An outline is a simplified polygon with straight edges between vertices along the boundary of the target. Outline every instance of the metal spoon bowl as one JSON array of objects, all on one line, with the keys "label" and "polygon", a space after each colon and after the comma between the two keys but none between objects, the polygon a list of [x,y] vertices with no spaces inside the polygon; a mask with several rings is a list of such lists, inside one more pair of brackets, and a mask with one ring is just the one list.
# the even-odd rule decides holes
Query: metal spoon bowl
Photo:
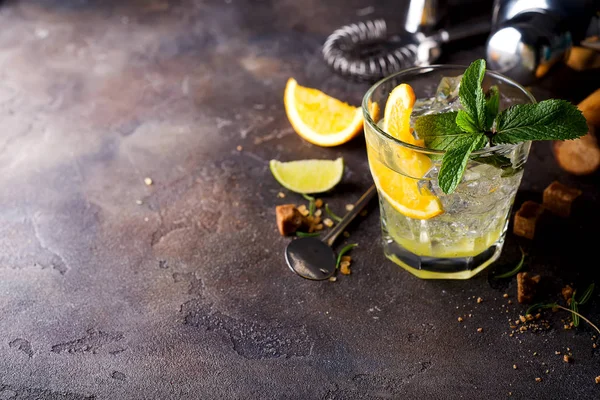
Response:
[{"label": "metal spoon bowl", "polygon": [[337,238],[366,206],[376,193],[376,189],[373,184],[361,197],[354,205],[353,209],[347,213],[337,226],[333,229],[321,240],[309,237],[296,239],[290,242],[286,248],[285,253],[285,258],[288,265],[293,272],[304,278],[311,280],[324,280],[329,278],[335,273],[336,267],[336,255],[331,247]]},{"label": "metal spoon bowl", "polygon": [[289,267],[297,274],[307,279],[314,280],[321,280],[328,279],[335,272],[336,264],[336,258],[332,249],[324,242],[316,238],[307,237],[294,240],[286,247],[285,257]]}]

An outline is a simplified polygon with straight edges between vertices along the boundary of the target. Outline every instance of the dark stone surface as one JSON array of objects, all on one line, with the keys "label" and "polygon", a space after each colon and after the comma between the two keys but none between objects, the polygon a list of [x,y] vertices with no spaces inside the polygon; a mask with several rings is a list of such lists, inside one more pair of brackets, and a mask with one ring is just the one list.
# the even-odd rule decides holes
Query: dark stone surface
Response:
[{"label": "dark stone surface", "polygon": [[[592,348],[592,329],[562,330],[561,313],[551,317],[552,330],[509,337],[507,319],[517,317],[525,307],[507,305],[503,292],[515,301],[515,281],[494,281],[490,274],[518,261],[518,241],[511,235],[500,263],[470,281],[422,281],[385,260],[379,244],[378,211],[371,211],[343,242],[358,242],[351,275],[334,283],[305,281],[292,274],[283,263],[283,250],[288,240],[277,235],[273,212],[281,189],[268,172],[268,159],[333,158],[344,155],[348,165],[343,183],[327,201],[340,212],[369,186],[370,179],[362,137],[335,149],[312,147],[294,134],[283,111],[282,94],[288,76],[357,105],[367,87],[333,76],[321,61],[319,48],[327,34],[340,25],[360,19],[359,14],[399,21],[404,7],[392,1],[386,7],[367,1],[127,1],[5,1],[0,9],[0,188],[0,399],[261,399],[498,398],[545,399],[592,399],[600,396],[594,377],[600,375],[599,352]],[[543,188],[555,178],[585,190],[576,218],[566,221],[549,218],[547,227],[533,243],[522,243],[530,254],[528,269],[544,274],[544,298],[553,300],[565,281],[581,287],[597,277],[598,176],[576,179],[558,170],[546,142],[534,146],[517,201],[540,199]],[[576,102],[598,85],[598,75],[571,73],[564,69],[535,89],[541,98],[554,92]],[[449,46],[442,62],[465,63],[482,55],[481,42]],[[596,295],[584,310],[594,320],[600,320]],[[566,365],[554,352],[569,347],[575,362]],[[144,177],[152,177],[154,185],[144,186]],[[460,324],[456,317],[472,313]],[[301,199],[289,193],[285,201]]]}]

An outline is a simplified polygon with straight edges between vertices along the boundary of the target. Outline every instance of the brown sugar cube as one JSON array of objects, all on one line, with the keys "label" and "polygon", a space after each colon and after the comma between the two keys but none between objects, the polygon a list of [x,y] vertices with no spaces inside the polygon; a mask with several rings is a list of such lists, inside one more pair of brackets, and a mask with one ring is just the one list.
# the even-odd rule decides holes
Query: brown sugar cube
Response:
[{"label": "brown sugar cube", "polygon": [[351,274],[350,263],[348,262],[342,262],[340,265],[340,273],[344,275],[349,275]]},{"label": "brown sugar cube", "polygon": [[312,215],[314,216],[303,216],[305,225],[306,226],[308,227],[308,232],[311,233],[318,231],[323,230],[323,225],[321,222],[321,217]]},{"label": "brown sugar cube", "polygon": [[536,286],[540,280],[540,275],[531,276],[528,272],[522,272],[517,274],[517,297],[519,303],[530,303],[533,299],[535,295]]},{"label": "brown sugar cube", "polygon": [[570,303],[572,299],[573,292],[573,288],[569,285],[567,285],[561,289],[561,293],[567,303],[570,305]]},{"label": "brown sugar cube", "polygon": [[562,217],[568,217],[571,212],[571,207],[574,200],[582,194],[581,190],[569,187],[555,181],[546,188],[543,193],[543,206],[550,211],[555,214]]},{"label": "brown sugar cube", "polygon": [[305,205],[300,205],[297,209],[302,215],[306,217],[307,216],[311,213],[310,212]]},{"label": "brown sugar cube", "polygon": [[276,216],[277,226],[279,231],[282,236],[290,235],[296,232],[299,228],[307,226],[307,222],[304,216],[297,209],[294,204],[287,204],[285,205],[280,205],[276,207]]},{"label": "brown sugar cube", "polygon": [[519,315],[519,320],[524,323],[528,320],[527,319],[525,316],[521,315]]},{"label": "brown sugar cube", "polygon": [[[316,225],[321,223],[321,217],[317,216],[308,216],[304,218],[309,223],[313,225]],[[301,210],[300,211],[301,213]]]},{"label": "brown sugar cube", "polygon": [[514,221],[513,232],[516,235],[530,239],[534,239],[535,228],[537,221],[543,212],[543,207],[538,203],[531,201],[525,201],[515,215]]}]

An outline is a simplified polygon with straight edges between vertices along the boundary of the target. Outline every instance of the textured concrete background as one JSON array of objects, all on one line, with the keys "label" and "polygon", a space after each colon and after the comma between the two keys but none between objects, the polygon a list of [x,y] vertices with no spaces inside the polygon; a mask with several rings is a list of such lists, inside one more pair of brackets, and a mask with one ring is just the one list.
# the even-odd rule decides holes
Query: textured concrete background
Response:
[{"label": "textured concrete background", "polygon": [[[327,201],[339,212],[370,185],[363,138],[338,148],[324,149],[307,144],[294,134],[283,112],[282,91],[289,76],[357,105],[367,87],[333,76],[320,59],[320,46],[328,33],[341,24],[379,15],[398,22],[404,9],[397,2],[373,6],[371,1],[127,1],[4,1],[0,13],[0,399],[260,399],[500,398],[543,399],[598,399],[599,352],[593,349],[590,328],[563,331],[561,322],[568,314],[551,316],[551,330],[508,337],[508,318],[515,318],[525,307],[507,305],[503,292],[515,300],[515,282],[495,281],[487,273],[514,265],[518,259],[517,241],[511,235],[500,263],[470,281],[421,281],[384,259],[379,243],[378,211],[373,210],[353,230],[349,242],[358,242],[352,274],[333,283],[306,282],[285,267],[282,252],[288,240],[277,235],[273,208],[284,201],[275,197],[281,189],[268,172],[268,159],[346,158],[345,180]],[[568,281],[582,287],[598,276],[595,255],[598,222],[598,176],[574,180],[556,168],[547,143],[535,144],[517,201],[540,199],[543,188],[556,178],[586,191],[575,218],[567,222],[549,218],[543,233],[532,243],[521,243],[531,254],[528,268],[545,276],[541,299],[556,299],[557,290]],[[600,83],[596,73],[574,75],[563,69],[535,89],[540,96],[559,95],[576,102]],[[481,42],[451,47],[442,61],[466,63],[482,55]],[[567,365],[554,352],[570,347],[575,362]],[[598,321],[598,297],[583,310]],[[144,186],[143,178],[152,177],[154,185]],[[458,324],[458,315],[473,314]],[[291,193],[285,201],[301,201]]]}]

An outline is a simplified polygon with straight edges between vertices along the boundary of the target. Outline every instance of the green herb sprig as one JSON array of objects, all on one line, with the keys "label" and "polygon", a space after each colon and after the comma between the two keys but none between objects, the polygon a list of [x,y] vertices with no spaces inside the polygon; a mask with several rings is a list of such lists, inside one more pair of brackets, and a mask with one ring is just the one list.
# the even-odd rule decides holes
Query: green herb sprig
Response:
[{"label": "green herb sprig", "polygon": [[309,216],[311,216],[314,214],[316,207],[316,200],[315,198],[311,196],[306,194],[302,194],[302,195],[305,199],[309,201]]},{"label": "green herb sprig", "polygon": [[576,294],[576,290],[573,292],[569,309],[555,302],[546,304],[542,303],[535,304],[527,309],[526,314],[532,314],[535,310],[550,309],[559,309],[570,312],[572,314],[573,326],[578,327],[580,323],[579,319],[582,319],[595,329],[600,334],[600,329],[593,323],[579,312],[579,305],[583,305],[589,301],[596,285],[592,282],[586,289],[581,297],[577,301]]},{"label": "green herb sprig", "polygon": [[577,302],[575,298],[576,292],[576,290],[574,290],[571,299],[570,308],[572,313],[572,317],[573,325],[578,328],[580,321],[579,322],[578,310],[578,306]]},{"label": "green herb sprig", "polygon": [[349,244],[342,248],[339,253],[336,262],[336,269],[338,269],[340,265],[342,257],[347,253],[354,248],[358,246],[357,242],[353,244]]},{"label": "green herb sprig", "polygon": [[497,275],[493,278],[497,279],[500,279],[509,278],[517,274],[521,270],[524,265],[526,254],[522,248],[520,247],[521,254],[521,258],[519,262],[515,267],[514,269],[505,273],[498,275]]},{"label": "green herb sprig", "polygon": [[316,237],[320,235],[320,232],[316,232],[308,233],[300,231],[296,231],[296,236],[301,237]]},{"label": "green herb sprig", "polygon": [[577,311],[567,308],[556,303],[551,303],[545,304],[539,303],[541,304],[536,304],[532,306],[527,310],[526,314],[531,314],[534,310],[553,309],[555,308],[564,310],[576,315],[582,319],[595,329],[600,334],[600,329],[593,323],[588,319]]},{"label": "green herb sprig", "polygon": [[579,304],[582,305],[586,304],[590,299],[592,294],[594,291],[595,287],[595,283],[591,283],[586,289],[583,294],[578,301]]},{"label": "green herb sprig", "polygon": [[588,130],[587,123],[581,112],[572,104],[564,100],[552,99],[533,104],[514,105],[500,112],[499,107],[500,92],[496,86],[492,86],[486,96],[481,85],[485,74],[486,66],[485,59],[475,60],[467,69],[460,82],[459,97],[463,110],[421,116],[415,120],[415,128],[419,137],[424,140],[428,148],[445,151],[443,156],[438,178],[440,188],[447,194],[453,192],[461,181],[472,152],[482,149],[487,145],[512,144],[534,140],[562,140],[575,139],[586,134]]},{"label": "green herb sprig", "polygon": [[595,284],[593,283],[587,287],[582,296],[578,300],[576,297],[576,289],[573,293],[571,300],[570,306],[572,311],[574,311],[573,316],[573,326],[578,327],[580,322],[577,314],[579,307],[579,305],[583,305],[588,302],[595,288]]},{"label": "green herb sprig", "polygon": [[325,210],[328,216],[333,220],[339,223],[340,222],[342,221],[342,218],[337,215],[329,208],[328,204],[325,204]]}]

